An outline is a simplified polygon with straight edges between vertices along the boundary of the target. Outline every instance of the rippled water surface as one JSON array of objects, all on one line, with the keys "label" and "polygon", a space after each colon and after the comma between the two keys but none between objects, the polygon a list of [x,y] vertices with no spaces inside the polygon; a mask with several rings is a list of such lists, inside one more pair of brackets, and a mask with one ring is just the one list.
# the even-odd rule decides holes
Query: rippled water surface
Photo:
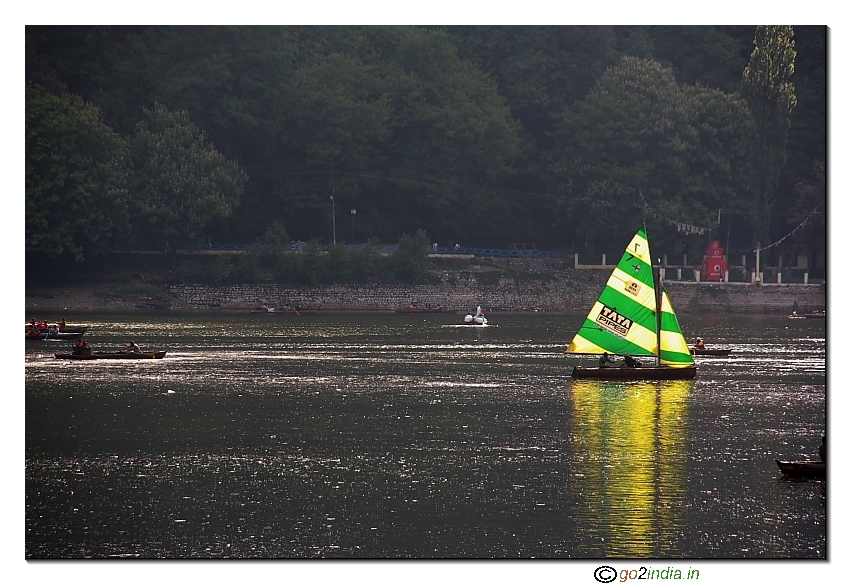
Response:
[{"label": "rippled water surface", "polygon": [[165,359],[152,361],[63,361],[52,357],[69,346],[52,342],[26,348],[26,557],[551,557],[824,558],[826,551],[826,482],[783,479],[773,459],[815,459],[826,419],[825,321],[761,317],[680,316],[685,332],[734,351],[729,357],[700,360],[697,380],[618,383],[571,380],[573,358],[563,354],[582,317],[493,314],[487,327],[463,326],[458,315],[320,315],[299,317],[243,315],[85,315],[92,326],[85,339],[96,349],[111,349],[132,340],[149,349],[168,349]]}]

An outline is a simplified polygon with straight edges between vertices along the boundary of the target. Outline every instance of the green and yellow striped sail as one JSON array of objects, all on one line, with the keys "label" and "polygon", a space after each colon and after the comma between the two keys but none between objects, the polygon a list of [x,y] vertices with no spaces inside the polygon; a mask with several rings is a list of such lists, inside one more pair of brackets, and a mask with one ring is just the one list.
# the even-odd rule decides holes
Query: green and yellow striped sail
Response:
[{"label": "green and yellow striped sail", "polygon": [[610,277],[604,289],[578,332],[566,349],[567,353],[594,354],[610,353],[643,356],[658,356],[656,300],[650,250],[645,230],[641,228],[633,238]]},{"label": "green and yellow striped sail", "polygon": [[661,323],[660,346],[660,364],[672,367],[682,367],[694,365],[694,361],[677,319],[668,295],[665,289],[662,294],[661,303]]}]

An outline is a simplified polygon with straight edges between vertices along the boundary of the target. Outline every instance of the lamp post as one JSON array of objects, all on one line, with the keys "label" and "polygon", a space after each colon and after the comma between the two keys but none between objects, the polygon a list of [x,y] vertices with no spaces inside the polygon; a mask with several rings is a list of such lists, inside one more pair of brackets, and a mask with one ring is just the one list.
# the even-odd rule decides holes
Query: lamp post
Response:
[{"label": "lamp post", "polygon": [[335,218],[335,204],[333,194],[332,196],[331,194],[330,199],[332,203],[332,211],[333,233],[333,245],[336,246],[336,241]]},{"label": "lamp post", "polygon": [[351,209],[350,213],[352,218],[352,244],[356,243],[355,242],[354,237],[354,225],[355,221],[354,221],[356,214],[356,209]]}]

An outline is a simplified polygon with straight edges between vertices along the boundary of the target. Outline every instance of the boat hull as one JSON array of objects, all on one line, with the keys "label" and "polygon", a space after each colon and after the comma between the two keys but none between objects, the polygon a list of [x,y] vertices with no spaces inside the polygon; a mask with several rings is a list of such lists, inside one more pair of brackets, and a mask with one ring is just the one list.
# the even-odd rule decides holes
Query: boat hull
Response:
[{"label": "boat hull", "polygon": [[111,352],[93,352],[89,354],[55,353],[55,359],[82,360],[111,359],[162,359],[165,355],[167,351],[146,351],[137,353]]},{"label": "boat hull", "polygon": [[777,465],[784,475],[798,477],[826,477],[826,469],[825,462],[807,461],[786,461],[776,460]]},{"label": "boat hull", "polygon": [[722,357],[729,356],[732,350],[730,349],[707,349],[701,350],[691,349],[691,354],[695,356],[709,356]]},{"label": "boat hull", "polygon": [[695,378],[697,369],[695,366],[677,368],[667,367],[614,368],[592,368],[574,367],[571,376],[575,378],[586,378],[620,380],[678,380]]}]

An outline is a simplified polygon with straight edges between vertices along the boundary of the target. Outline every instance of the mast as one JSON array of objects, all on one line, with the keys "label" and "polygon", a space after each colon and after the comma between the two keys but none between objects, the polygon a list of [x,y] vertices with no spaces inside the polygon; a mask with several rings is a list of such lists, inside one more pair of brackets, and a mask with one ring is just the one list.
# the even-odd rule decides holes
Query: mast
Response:
[{"label": "mast", "polygon": [[661,367],[661,322],[662,318],[661,295],[661,263],[659,259],[657,271],[654,267],[653,270],[653,278],[655,285],[654,291],[656,303],[656,336],[657,358],[657,366]]}]

